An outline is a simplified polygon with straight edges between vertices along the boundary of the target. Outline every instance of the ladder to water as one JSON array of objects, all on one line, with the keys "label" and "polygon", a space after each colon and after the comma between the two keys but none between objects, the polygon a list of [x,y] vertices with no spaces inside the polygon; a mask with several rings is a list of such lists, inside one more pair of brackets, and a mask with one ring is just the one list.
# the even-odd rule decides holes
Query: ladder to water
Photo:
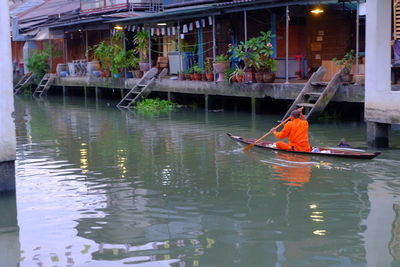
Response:
[{"label": "ladder to water", "polygon": [[46,73],[43,77],[35,90],[33,94],[33,96],[37,96],[41,97],[42,95],[47,93],[48,90],[52,84],[54,80],[55,76],[52,74]]},{"label": "ladder to water", "polygon": [[28,73],[26,73],[15,86],[14,89],[14,95],[16,95],[20,93],[25,86],[33,82],[33,76],[31,72]]},{"label": "ladder to water", "polygon": [[[146,72],[143,76],[136,84],[122,99],[117,105],[118,108],[124,108],[129,109],[138,101],[145,98],[149,95],[151,91],[150,86],[152,82],[156,79],[156,76],[158,72],[158,68],[153,68]],[[168,71],[167,69],[163,69],[159,75],[158,76],[159,78],[165,75]]]},{"label": "ladder to water", "polygon": [[327,69],[321,66],[310,78],[289,109],[283,118],[283,120],[287,118],[293,110],[298,109],[296,108],[304,107],[304,113],[308,122],[315,121],[318,117],[323,111],[335,94],[337,90],[342,83],[341,75],[344,70],[344,68],[334,75],[332,79],[328,82],[323,82],[322,79]]}]

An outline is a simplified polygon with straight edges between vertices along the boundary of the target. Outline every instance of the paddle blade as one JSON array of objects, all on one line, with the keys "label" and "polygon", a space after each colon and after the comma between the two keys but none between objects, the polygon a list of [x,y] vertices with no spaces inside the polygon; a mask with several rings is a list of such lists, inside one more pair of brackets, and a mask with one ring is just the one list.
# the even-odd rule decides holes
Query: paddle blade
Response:
[{"label": "paddle blade", "polygon": [[247,146],[243,149],[243,151],[247,151],[252,148],[255,144],[254,142],[253,144],[251,144]]}]

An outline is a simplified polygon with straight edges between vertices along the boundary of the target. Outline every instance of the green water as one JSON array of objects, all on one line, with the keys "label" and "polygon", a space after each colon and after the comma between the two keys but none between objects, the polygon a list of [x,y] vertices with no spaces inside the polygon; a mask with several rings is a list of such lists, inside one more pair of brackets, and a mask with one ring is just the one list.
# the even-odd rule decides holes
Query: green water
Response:
[{"label": "green water", "polygon": [[[400,131],[391,131],[392,148],[383,151],[381,156],[373,160],[355,160],[291,155],[254,149],[249,153],[242,153],[243,146],[226,137],[227,132],[248,137],[260,137],[275,124],[279,117],[236,112],[205,113],[203,109],[185,109],[155,117],[146,117],[114,109],[115,102],[56,97],[41,101],[24,98],[16,98],[17,152],[16,170],[17,176],[16,212],[12,204],[5,216],[11,217],[17,214],[20,266],[269,266],[398,266],[400,262],[400,199]],[[313,145],[334,146],[343,137],[354,147],[365,148],[365,127],[363,123],[330,121],[310,125],[310,140]]]}]

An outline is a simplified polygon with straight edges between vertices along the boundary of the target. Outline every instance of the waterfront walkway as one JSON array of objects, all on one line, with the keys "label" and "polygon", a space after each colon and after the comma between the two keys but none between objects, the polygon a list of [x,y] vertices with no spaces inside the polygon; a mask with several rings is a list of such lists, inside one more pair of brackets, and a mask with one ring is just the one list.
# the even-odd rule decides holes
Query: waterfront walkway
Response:
[{"label": "waterfront walkway", "polygon": [[[214,95],[232,97],[263,98],[269,97],[273,99],[286,100],[294,100],[305,85],[305,82],[292,82],[287,84],[283,82],[267,83],[232,83],[230,84],[225,82],[221,83],[202,81],[172,80],[167,78],[154,81],[151,87],[152,91],[156,92],[179,93],[186,94],[209,95]],[[57,78],[53,85],[74,90],[82,90],[82,88],[96,88],[130,89],[136,84],[139,79],[125,79],[121,78],[117,79],[109,78],[85,77],[69,77],[65,78]],[[364,85],[347,84],[341,85],[332,101],[337,102],[364,103]]]}]

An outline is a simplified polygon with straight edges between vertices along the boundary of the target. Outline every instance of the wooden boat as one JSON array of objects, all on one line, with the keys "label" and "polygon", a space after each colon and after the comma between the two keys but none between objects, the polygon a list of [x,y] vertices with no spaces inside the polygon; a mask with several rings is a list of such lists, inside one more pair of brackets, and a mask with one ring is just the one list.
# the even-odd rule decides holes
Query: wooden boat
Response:
[{"label": "wooden boat", "polygon": [[[261,141],[254,146],[264,148],[276,151],[281,151],[290,153],[303,154],[318,156],[342,157],[344,158],[367,159],[372,159],[376,157],[382,153],[380,152],[365,152],[361,150],[356,149],[352,149],[332,148],[317,147],[313,149],[319,152],[304,152],[288,150],[282,150],[275,147],[273,142],[269,141]],[[250,138],[244,138],[240,136],[235,136],[229,133],[226,134],[234,140],[246,144],[252,144],[257,140]]]}]

